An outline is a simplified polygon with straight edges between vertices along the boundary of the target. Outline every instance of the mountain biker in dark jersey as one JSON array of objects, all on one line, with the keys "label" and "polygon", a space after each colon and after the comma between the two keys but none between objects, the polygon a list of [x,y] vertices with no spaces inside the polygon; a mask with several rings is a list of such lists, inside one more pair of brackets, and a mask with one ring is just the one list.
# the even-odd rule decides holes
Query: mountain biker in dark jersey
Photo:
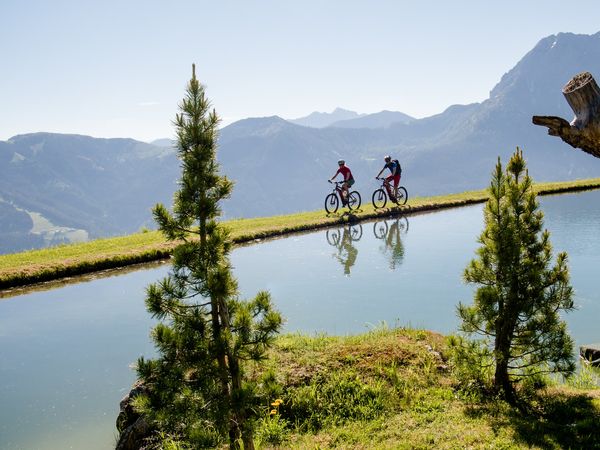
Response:
[{"label": "mountain biker in dark jersey", "polygon": [[329,181],[333,181],[337,176],[337,175],[341,173],[345,182],[342,185],[342,190],[343,196],[342,201],[344,205],[347,201],[349,188],[353,185],[355,181],[352,174],[351,170],[345,165],[345,161],[340,159],[338,162],[339,167],[337,171],[334,175]]},{"label": "mountain biker in dark jersey", "polygon": [[[388,193],[393,201],[396,201],[398,189],[399,184],[401,176],[401,168],[398,160],[392,160],[390,155],[386,155],[384,158],[385,164],[384,166],[375,178],[377,179],[387,167],[390,171],[390,175],[385,178],[384,182],[386,186]],[[390,190],[390,182],[392,179],[394,182],[394,189],[393,196]]]}]

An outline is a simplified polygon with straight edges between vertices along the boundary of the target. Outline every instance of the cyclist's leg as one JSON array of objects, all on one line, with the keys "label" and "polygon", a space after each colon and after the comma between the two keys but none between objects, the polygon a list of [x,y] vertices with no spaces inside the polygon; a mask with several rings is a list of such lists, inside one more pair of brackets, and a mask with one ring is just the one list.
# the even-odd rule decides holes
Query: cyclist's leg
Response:
[{"label": "cyclist's leg", "polygon": [[344,206],[347,202],[348,196],[349,186],[348,182],[344,182],[342,185],[342,199]]},{"label": "cyclist's leg", "polygon": [[384,183],[388,194],[390,198],[394,201],[395,201],[396,196],[395,196],[390,187],[390,181],[395,178],[394,177],[393,175],[390,175],[385,178]]},{"label": "cyclist's leg", "polygon": [[350,179],[345,183],[346,191],[346,198],[348,202],[349,196],[349,191],[352,186],[354,183],[355,182],[354,179]]},{"label": "cyclist's leg", "polygon": [[394,182],[394,194],[397,199],[398,195],[398,189],[401,175],[399,174],[398,174],[393,177]]},{"label": "cyclist's leg", "polygon": [[383,188],[384,186],[386,190],[389,195],[389,186],[388,182],[386,178],[383,178]]}]

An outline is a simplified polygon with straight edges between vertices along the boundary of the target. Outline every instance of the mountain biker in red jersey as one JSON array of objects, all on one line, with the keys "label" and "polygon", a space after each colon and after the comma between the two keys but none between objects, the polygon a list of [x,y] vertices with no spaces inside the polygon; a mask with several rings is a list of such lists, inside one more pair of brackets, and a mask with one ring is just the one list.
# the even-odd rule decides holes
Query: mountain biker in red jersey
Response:
[{"label": "mountain biker in red jersey", "polygon": [[[375,178],[378,179],[382,172],[387,168],[391,171],[390,175],[386,177],[384,182],[386,186],[386,189],[390,195],[391,199],[395,202],[397,197],[398,188],[402,172],[400,164],[398,160],[392,160],[390,155],[386,155],[384,158],[385,164],[384,166]],[[390,190],[390,182],[392,179],[394,182],[394,189],[393,196]]]},{"label": "mountain biker in red jersey", "polygon": [[346,166],[344,160],[339,160],[338,163],[339,167],[337,171],[334,175],[329,181],[333,181],[337,176],[337,175],[341,173],[345,182],[342,185],[342,190],[343,196],[342,201],[344,205],[347,201],[349,188],[353,185],[355,181],[352,174],[351,170]]}]

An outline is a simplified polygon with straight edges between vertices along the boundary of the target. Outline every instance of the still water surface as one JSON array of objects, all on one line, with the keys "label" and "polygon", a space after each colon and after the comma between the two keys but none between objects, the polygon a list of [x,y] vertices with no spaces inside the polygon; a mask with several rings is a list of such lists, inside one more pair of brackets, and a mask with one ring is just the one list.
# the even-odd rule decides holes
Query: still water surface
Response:
[{"label": "still water surface", "polygon": [[[461,283],[462,272],[474,254],[483,223],[481,205],[468,207],[293,236],[235,249],[231,257],[242,295],[248,297],[266,288],[286,318],[285,331],[338,334],[359,333],[384,322],[390,325],[408,325],[448,333],[457,330],[455,307],[459,301],[470,302],[474,288]],[[96,279],[51,290],[28,293],[0,300],[0,449],[109,449],[114,447],[116,431],[114,427],[119,401],[127,392],[135,377],[129,366],[141,355],[152,356],[154,351],[147,334],[154,323],[144,309],[144,287],[167,274],[168,266],[164,264],[114,277]],[[600,191],[541,198],[541,202],[554,249],[569,252],[572,281],[579,309],[565,317],[577,344],[600,341],[597,321],[600,316],[600,293],[596,287],[600,249]]]}]

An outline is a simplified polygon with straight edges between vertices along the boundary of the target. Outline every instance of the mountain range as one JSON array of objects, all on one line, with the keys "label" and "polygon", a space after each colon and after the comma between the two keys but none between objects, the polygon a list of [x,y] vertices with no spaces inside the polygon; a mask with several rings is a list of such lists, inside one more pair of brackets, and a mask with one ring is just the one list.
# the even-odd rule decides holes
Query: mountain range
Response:
[{"label": "mountain range", "polygon": [[[356,179],[356,188],[367,203],[376,185],[375,176],[383,166],[383,156],[389,154],[401,161],[403,169],[402,183],[413,197],[485,188],[498,157],[505,161],[517,146],[523,149],[530,173],[536,181],[564,180],[600,176],[600,161],[546,134],[546,129],[531,124],[532,115],[554,115],[569,118],[573,115],[560,90],[574,74],[585,71],[600,75],[600,33],[585,35],[561,33],[543,39],[500,79],[484,102],[465,105],[454,105],[431,117],[416,119],[400,112],[384,111],[372,115],[337,109],[331,113],[314,113],[304,118],[286,121],[278,116],[244,119],[220,130],[218,158],[224,173],[236,182],[232,198],[223,205],[227,217],[249,217],[318,209],[331,188],[327,181],[337,169],[336,161],[341,158],[346,160]],[[153,225],[150,210],[157,201],[170,206],[180,170],[175,153],[168,140],[159,140],[150,144],[128,139],[98,139],[84,136],[35,133],[13,137],[0,145],[0,251],[14,251],[16,241],[39,240],[39,235],[31,232],[31,213],[37,213],[57,226],[75,230],[84,230],[92,237],[129,233]]]},{"label": "mountain range", "polygon": [[289,120],[289,122],[298,125],[316,128],[322,128],[330,126],[335,123],[359,118],[367,114],[361,114],[338,107],[330,113],[320,112],[314,112],[305,117]]}]

